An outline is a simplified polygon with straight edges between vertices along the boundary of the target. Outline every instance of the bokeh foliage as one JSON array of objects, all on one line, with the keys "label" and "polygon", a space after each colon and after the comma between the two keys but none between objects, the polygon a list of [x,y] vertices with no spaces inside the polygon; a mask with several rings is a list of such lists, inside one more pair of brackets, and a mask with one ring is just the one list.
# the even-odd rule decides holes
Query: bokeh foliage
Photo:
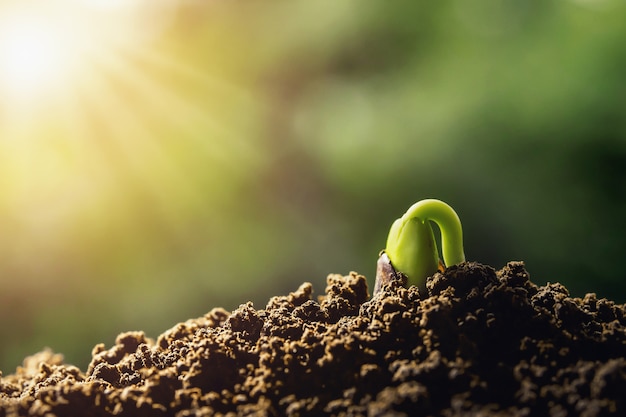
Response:
[{"label": "bokeh foliage", "polygon": [[262,307],[269,297],[294,290],[303,280],[312,282],[318,294],[323,292],[327,273],[362,272],[372,283],[375,263],[391,222],[419,199],[435,196],[454,206],[464,224],[467,258],[500,267],[510,260],[524,260],[535,283],[562,281],[575,296],[590,292],[625,303],[626,283],[621,265],[626,245],[626,58],[626,5],[618,0],[538,1],[517,2],[512,0],[371,2],[303,1],[270,2],[178,1],[175,16],[158,36],[136,48],[114,50],[104,59],[95,59],[82,78],[67,79],[62,106],[43,100],[16,120],[14,103],[0,98],[0,369],[10,373],[24,356],[48,346],[64,354],[69,362],[85,367],[94,343],[111,344],[119,331],[144,330],[153,337],[178,322],[220,306],[230,309],[250,299]]}]

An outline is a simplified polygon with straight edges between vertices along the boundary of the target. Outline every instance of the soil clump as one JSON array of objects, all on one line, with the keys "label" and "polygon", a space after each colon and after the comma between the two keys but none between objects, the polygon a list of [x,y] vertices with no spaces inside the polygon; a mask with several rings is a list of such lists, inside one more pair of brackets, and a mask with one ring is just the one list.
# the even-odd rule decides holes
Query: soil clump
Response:
[{"label": "soil clump", "polygon": [[420,295],[416,287],[405,288],[402,282],[391,282],[370,300],[365,277],[355,273],[328,276],[325,295],[313,299],[311,283],[304,283],[290,295],[271,298],[264,309],[257,310],[250,302],[230,313],[217,307],[202,317],[180,323],[153,340],[140,331],[120,334],[112,348],[97,344],[86,372],[64,363],[61,355],[45,351],[27,358],[14,374],[0,376],[0,417],[35,416],[165,416],[188,417],[253,415],[258,416],[428,416],[583,416],[626,415],[626,307],[588,293],[584,298],[572,298],[561,284],[534,285],[522,262],[510,262],[500,270],[476,263],[464,263],[432,276],[427,282],[427,294]]}]

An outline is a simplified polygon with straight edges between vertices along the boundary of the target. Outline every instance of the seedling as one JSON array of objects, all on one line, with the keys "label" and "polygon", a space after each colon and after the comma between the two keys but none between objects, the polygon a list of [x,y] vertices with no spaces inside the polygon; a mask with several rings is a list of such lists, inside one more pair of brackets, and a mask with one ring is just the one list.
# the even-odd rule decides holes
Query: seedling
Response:
[{"label": "seedling", "polygon": [[443,258],[445,265],[450,266],[466,261],[464,255],[461,223],[457,213],[447,204],[437,199],[426,199],[413,204],[404,215],[393,223],[390,229],[385,250],[381,252],[378,262],[374,294],[381,290],[383,285],[393,279],[397,279],[399,273],[406,275],[408,285],[416,285],[424,290],[426,278],[434,274],[440,266],[439,255],[432,228],[431,221],[437,224],[441,232],[441,241]]}]

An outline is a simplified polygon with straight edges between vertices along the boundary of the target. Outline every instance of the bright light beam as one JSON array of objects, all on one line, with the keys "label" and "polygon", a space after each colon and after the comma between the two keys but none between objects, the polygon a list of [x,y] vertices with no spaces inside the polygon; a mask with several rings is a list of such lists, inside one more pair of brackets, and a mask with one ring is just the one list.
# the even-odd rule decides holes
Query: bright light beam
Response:
[{"label": "bright light beam", "polygon": [[76,50],[77,44],[73,42],[67,31],[50,19],[44,19],[24,13],[20,14],[15,13],[7,16],[0,22],[0,80],[4,86],[3,90],[13,96],[22,98],[31,96],[42,91],[46,91],[71,78],[72,55]]}]

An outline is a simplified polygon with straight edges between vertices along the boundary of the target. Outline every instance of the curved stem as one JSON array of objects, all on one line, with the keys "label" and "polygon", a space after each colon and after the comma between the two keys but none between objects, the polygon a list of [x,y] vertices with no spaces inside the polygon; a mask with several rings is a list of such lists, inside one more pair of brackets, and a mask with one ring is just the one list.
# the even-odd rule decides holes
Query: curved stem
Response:
[{"label": "curved stem", "polygon": [[442,201],[434,199],[427,199],[416,203],[408,209],[403,218],[418,218],[425,222],[432,221],[438,225],[441,232],[442,252],[444,263],[448,266],[457,264],[465,261],[461,222],[456,212],[449,205]]}]

